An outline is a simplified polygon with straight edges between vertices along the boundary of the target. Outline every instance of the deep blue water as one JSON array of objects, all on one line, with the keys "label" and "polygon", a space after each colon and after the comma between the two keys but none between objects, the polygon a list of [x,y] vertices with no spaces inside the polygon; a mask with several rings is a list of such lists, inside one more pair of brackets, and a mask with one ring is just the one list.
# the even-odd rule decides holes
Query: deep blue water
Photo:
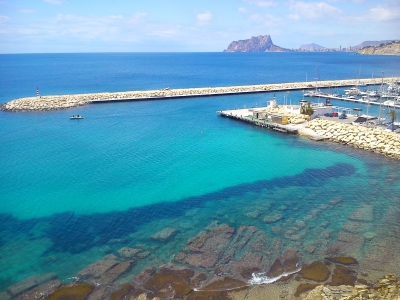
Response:
[{"label": "deep blue water", "polygon": [[[376,155],[327,143],[320,144],[295,136],[289,136],[255,127],[218,116],[215,111],[228,108],[261,106],[274,96],[266,93],[233,96],[102,104],[57,111],[32,113],[0,113],[0,286],[0,290],[31,275],[46,272],[56,272],[62,280],[73,276],[87,264],[124,246],[142,244],[152,247],[148,237],[166,227],[174,227],[180,231],[173,243],[167,243],[153,251],[151,257],[134,267],[132,274],[154,261],[167,262],[193,236],[213,221],[237,227],[243,224],[255,226],[278,238],[284,238],[271,231],[271,226],[258,219],[251,219],[245,214],[258,209],[264,215],[263,206],[267,204],[286,214],[283,226],[289,226],[289,220],[302,220],[315,208],[321,206],[334,196],[340,196],[346,200],[340,207],[327,211],[321,210],[321,216],[309,223],[309,233],[300,245],[287,240],[285,245],[299,248],[314,241],[318,224],[327,221],[333,236],[339,231],[350,213],[363,201],[369,201],[369,190],[380,188],[381,194],[376,203],[375,225],[379,227],[380,217],[393,199],[400,197],[399,181],[386,183],[386,174],[399,175],[399,162]],[[383,70],[387,76],[399,76],[400,57],[364,56],[344,53],[108,53],[104,54],[52,54],[0,55],[0,103],[21,97],[34,96],[37,85],[42,95],[111,91],[142,90],[164,88],[222,86],[300,81],[313,80],[318,76],[320,80],[380,76]],[[289,101],[297,102],[301,97],[301,91],[288,94]],[[71,121],[67,118],[72,114],[83,114],[84,120]],[[334,102],[339,106],[355,107],[350,103]],[[283,102],[284,93],[276,93],[278,101]],[[370,187],[371,180],[378,182],[378,186]],[[378,108],[370,107],[370,113],[376,113]]]}]

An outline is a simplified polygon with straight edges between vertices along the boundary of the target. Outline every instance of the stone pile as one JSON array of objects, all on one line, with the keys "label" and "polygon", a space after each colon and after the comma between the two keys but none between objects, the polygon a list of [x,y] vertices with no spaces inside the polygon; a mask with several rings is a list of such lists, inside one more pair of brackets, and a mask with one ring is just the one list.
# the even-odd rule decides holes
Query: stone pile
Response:
[{"label": "stone pile", "polygon": [[[86,94],[60,95],[21,98],[6,103],[0,106],[0,109],[4,111],[42,111],[69,108],[87,104],[98,101],[115,100],[127,100],[176,97],[219,95],[234,93],[259,92],[276,91],[295,89],[301,89],[319,87],[350,86],[357,84],[376,84],[381,83],[381,79],[362,79],[361,81],[357,79],[352,79],[348,80],[320,81],[318,83],[306,82],[255,85],[220,87],[195,88],[177,89],[168,89],[141,91],[90,93]],[[400,80],[400,77],[394,78],[384,79],[385,82],[396,82]]]},{"label": "stone pile", "polygon": [[314,119],[306,125],[306,128],[311,129],[316,135],[324,137],[331,141],[352,146],[353,147],[371,151],[393,158],[400,159],[400,135],[392,132],[387,132],[382,130],[349,124],[339,123],[322,119]]}]

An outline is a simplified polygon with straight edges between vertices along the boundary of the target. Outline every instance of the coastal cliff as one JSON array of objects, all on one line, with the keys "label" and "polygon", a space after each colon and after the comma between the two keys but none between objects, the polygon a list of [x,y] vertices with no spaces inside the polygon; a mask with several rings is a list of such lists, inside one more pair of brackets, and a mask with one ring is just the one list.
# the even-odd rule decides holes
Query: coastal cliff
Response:
[{"label": "coastal cliff", "polygon": [[393,42],[386,44],[378,46],[371,46],[365,47],[357,51],[357,54],[381,55],[400,55],[400,41],[395,41],[397,42]]},{"label": "coastal cliff", "polygon": [[224,50],[224,52],[286,52],[291,50],[274,45],[270,35],[260,36],[255,37],[251,37],[250,39],[235,41],[231,42],[227,49]]}]

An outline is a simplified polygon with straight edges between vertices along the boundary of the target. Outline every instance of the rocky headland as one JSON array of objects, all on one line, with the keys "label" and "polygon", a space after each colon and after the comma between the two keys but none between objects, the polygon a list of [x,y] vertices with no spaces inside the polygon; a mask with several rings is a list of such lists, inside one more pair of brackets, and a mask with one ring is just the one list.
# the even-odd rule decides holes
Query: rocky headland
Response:
[{"label": "rocky headland", "polygon": [[356,54],[378,55],[400,55],[400,41],[395,41],[386,44],[382,44],[378,46],[370,46],[362,48],[356,52],[358,53]]},{"label": "rocky headland", "polygon": [[270,35],[261,36],[261,35],[256,37],[251,37],[250,39],[235,41],[231,42],[227,49],[224,50],[224,52],[287,52],[292,50],[283,48],[273,44],[272,40]]}]

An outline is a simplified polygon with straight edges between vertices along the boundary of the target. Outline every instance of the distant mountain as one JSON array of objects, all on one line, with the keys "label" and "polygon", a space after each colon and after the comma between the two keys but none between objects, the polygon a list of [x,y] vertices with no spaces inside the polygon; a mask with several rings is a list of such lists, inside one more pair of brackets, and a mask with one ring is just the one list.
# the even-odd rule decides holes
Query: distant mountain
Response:
[{"label": "distant mountain", "polygon": [[386,43],[387,44],[382,43],[378,46],[367,46],[362,48],[357,51],[357,54],[363,54],[384,55],[400,55],[400,41],[392,41],[394,42]]},{"label": "distant mountain", "polygon": [[318,51],[322,49],[325,49],[326,47],[321,46],[314,43],[310,43],[312,44],[304,44],[300,46],[299,50],[302,51],[311,51],[316,50]]},{"label": "distant mountain", "polygon": [[389,43],[393,41],[400,41],[398,40],[382,40],[380,41],[365,41],[360,44],[356,46],[352,47],[352,49],[356,50],[356,51],[365,47],[369,47],[371,46],[375,47],[381,45],[381,44],[385,44]]},{"label": "distant mountain", "polygon": [[235,41],[231,42],[227,49],[224,50],[224,52],[282,52],[291,51],[291,50],[274,45],[270,36],[271,35],[260,36],[254,37],[249,38],[251,39]]}]

